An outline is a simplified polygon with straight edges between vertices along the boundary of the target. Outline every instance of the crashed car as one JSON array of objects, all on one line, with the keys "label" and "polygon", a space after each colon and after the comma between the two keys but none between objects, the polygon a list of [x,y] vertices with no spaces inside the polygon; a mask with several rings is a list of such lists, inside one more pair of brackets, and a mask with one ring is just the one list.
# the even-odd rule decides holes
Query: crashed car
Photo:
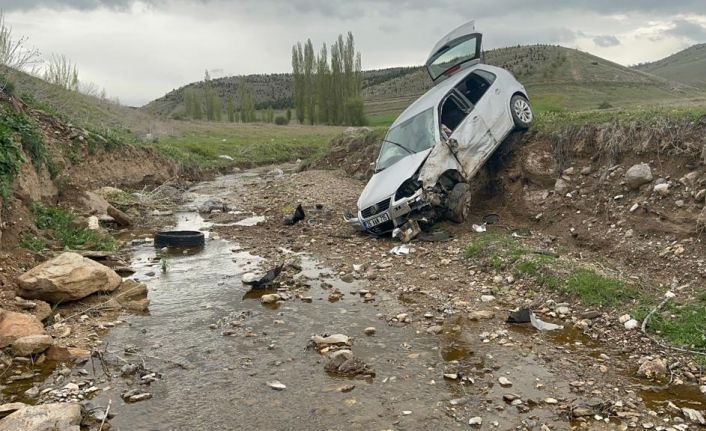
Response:
[{"label": "crashed car", "polygon": [[374,174],[364,189],[357,203],[357,214],[349,211],[344,218],[349,224],[363,231],[378,235],[388,233],[410,220],[432,221],[442,216],[457,222],[463,222],[467,216],[470,202],[470,182],[492,154],[512,131],[529,129],[533,119],[533,112],[525,89],[508,70],[480,63],[482,35],[475,31],[474,23],[470,22],[452,31],[437,43],[426,62],[426,68],[435,85],[405,110],[392,125],[384,138],[376,164]]}]

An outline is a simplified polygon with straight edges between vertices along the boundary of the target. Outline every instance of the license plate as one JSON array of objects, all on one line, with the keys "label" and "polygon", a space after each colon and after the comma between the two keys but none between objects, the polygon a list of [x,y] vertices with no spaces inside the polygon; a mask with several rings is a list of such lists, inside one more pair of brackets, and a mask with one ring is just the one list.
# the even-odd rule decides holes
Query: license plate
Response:
[{"label": "license plate", "polygon": [[367,221],[366,224],[368,228],[371,228],[380,224],[386,222],[390,220],[389,214],[388,213],[384,213]]}]

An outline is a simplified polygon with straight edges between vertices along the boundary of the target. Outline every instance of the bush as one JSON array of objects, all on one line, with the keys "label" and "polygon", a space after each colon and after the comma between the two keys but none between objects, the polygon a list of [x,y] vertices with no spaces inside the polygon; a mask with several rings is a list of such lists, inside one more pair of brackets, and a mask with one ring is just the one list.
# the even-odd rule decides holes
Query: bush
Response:
[{"label": "bush", "polygon": [[0,74],[0,90],[3,90],[6,94],[10,96],[14,95],[15,91],[15,86],[14,82],[10,80],[8,76],[3,74]]},{"label": "bush", "polygon": [[[34,205],[33,210],[36,224],[38,228],[49,232],[50,236],[60,244],[62,248],[71,250],[74,249],[86,249],[114,251],[117,247],[114,238],[96,231],[90,230],[85,227],[76,225],[73,214],[67,210],[56,207],[57,208],[44,207],[40,205]],[[28,239],[25,243],[29,246],[34,246],[39,243],[35,240]]]},{"label": "bush", "polygon": [[5,203],[10,195],[12,183],[15,177],[19,172],[23,159],[20,151],[15,144],[12,137],[13,131],[3,124],[0,124],[0,196]]},{"label": "bush", "polygon": [[613,108],[613,105],[606,101],[605,101],[598,105],[598,109],[609,109]]},{"label": "bush", "polygon": [[364,110],[364,101],[360,98],[356,98],[348,101],[345,106],[347,119],[346,124],[353,126],[366,126],[368,123]]},{"label": "bush", "polygon": [[277,125],[288,125],[289,123],[288,119],[286,117],[282,116],[278,116],[274,119],[274,123]]}]

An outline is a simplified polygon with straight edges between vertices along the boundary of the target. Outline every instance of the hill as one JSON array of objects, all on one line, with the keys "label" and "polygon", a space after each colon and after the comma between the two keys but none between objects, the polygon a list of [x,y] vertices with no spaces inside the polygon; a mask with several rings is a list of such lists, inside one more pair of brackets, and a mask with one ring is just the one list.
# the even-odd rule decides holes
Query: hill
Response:
[{"label": "hill", "polygon": [[702,89],[706,89],[706,44],[698,44],[676,53],[658,61],[636,65],[633,69],[645,72],[671,80],[693,86]]},{"label": "hill", "polygon": [[[484,52],[484,62],[508,69],[526,86],[538,110],[552,111],[594,109],[600,105],[621,107],[648,104],[678,103],[694,95],[693,89],[681,84],[637,70],[632,69],[584,52],[559,46],[543,45],[533,45],[495,49]],[[418,66],[367,71],[363,72],[363,89],[367,112],[373,116],[399,112],[432,85],[424,67]],[[252,75],[242,77],[231,77],[212,80],[211,84],[222,98],[232,96],[237,99],[237,84],[244,78],[250,88],[257,108],[261,109],[270,105],[277,109],[291,106],[292,88],[292,79],[290,74]],[[201,88],[203,83],[193,83],[171,92],[145,106],[143,110],[162,116],[176,118],[183,114],[183,96],[185,88]]]},{"label": "hill", "polygon": [[6,79],[14,89],[15,93],[27,103],[65,121],[84,128],[102,132],[109,130],[113,132],[123,132],[138,135],[143,135],[156,132],[163,127],[160,121],[138,109],[122,106],[111,101],[65,89],[23,72],[0,66],[0,79]]}]

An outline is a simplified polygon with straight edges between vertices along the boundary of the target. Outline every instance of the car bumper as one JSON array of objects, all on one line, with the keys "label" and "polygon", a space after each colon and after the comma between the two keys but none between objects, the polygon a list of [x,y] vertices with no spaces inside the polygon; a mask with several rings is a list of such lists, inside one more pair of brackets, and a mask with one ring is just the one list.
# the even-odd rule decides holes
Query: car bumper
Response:
[{"label": "car bumper", "polygon": [[[357,230],[377,235],[381,235],[392,231],[397,227],[403,224],[408,220],[411,213],[430,205],[424,197],[423,191],[421,188],[411,196],[397,200],[392,196],[382,202],[389,202],[389,206],[383,211],[370,214],[366,217],[363,216],[363,210],[359,209],[356,216],[350,213],[344,216],[344,221]],[[372,225],[375,221],[386,217],[387,221]]]}]

